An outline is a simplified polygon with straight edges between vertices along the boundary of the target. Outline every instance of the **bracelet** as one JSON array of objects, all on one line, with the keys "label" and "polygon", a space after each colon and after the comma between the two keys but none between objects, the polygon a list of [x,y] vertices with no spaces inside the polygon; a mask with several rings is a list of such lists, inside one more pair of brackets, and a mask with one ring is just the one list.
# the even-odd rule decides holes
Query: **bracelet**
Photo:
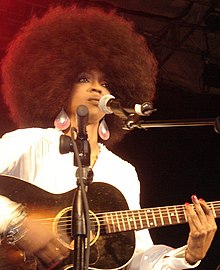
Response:
[{"label": "bracelet", "polygon": [[16,212],[19,214],[15,217],[13,218],[8,227],[6,234],[7,244],[14,245],[15,245],[15,243],[24,237],[28,230],[22,226],[25,220],[27,215],[23,206],[19,206],[16,210]]}]

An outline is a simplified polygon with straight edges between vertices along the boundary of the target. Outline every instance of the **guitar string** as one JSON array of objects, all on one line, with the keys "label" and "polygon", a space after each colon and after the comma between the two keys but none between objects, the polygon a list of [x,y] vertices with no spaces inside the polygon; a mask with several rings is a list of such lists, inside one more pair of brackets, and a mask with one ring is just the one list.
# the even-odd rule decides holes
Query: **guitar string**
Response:
[{"label": "guitar string", "polygon": [[[174,223],[173,218],[177,219],[176,220],[174,224],[183,223],[182,217],[183,218],[184,216],[184,222],[186,222],[186,217],[184,213],[184,207],[185,206],[181,205],[181,209],[179,209],[179,205],[177,210],[173,212],[168,214],[166,209],[165,209],[166,213],[166,215],[161,215],[161,210],[157,210],[160,208],[149,208],[148,211],[153,212],[152,217],[146,217],[146,213],[147,211],[146,209],[136,210],[132,211],[132,210],[112,212],[100,213],[95,214],[96,218],[91,216],[90,222],[91,220],[91,226],[97,225],[97,217],[99,221],[100,226],[112,226],[116,228],[116,230],[118,225],[119,229],[120,229],[121,225],[123,228],[129,224],[132,228],[138,227],[138,228],[147,226],[141,226],[141,223],[145,223],[149,225],[148,227],[152,227],[150,225],[154,226],[157,225],[163,225],[165,219],[169,220],[169,224],[173,224]],[[67,217],[62,217],[59,219],[59,223],[65,223],[64,225],[58,225],[60,229],[62,226],[66,228],[66,221],[67,222],[71,222],[70,216],[65,216]],[[43,221],[54,220],[54,218],[48,218],[46,219],[37,219]],[[215,205],[215,213],[219,210]],[[108,221],[105,217],[106,215],[109,216]],[[181,210],[180,214],[176,215],[179,211],[180,210]],[[141,222],[138,222],[139,219],[141,219]],[[162,207],[165,208],[169,208],[171,207]],[[157,214],[156,211],[160,211]],[[133,224],[130,224],[131,220]],[[181,222],[178,222],[178,218],[179,220]],[[158,220],[159,217],[160,223]],[[102,217],[98,218],[98,216]],[[94,223],[93,225],[92,223],[93,221]],[[110,218],[110,223],[109,221]],[[156,221],[153,220],[155,219]]]},{"label": "guitar string", "polygon": [[[166,212],[167,214],[167,216],[169,216],[174,213],[176,212],[180,212],[180,214],[184,212],[185,212],[185,210],[183,206],[181,208],[177,209],[168,209],[160,210],[153,208],[148,208],[147,210],[143,209],[137,210],[126,210],[110,212],[99,213],[95,213],[95,215],[96,217],[100,215],[100,216],[109,215],[136,215],[148,213],[155,213],[151,215],[158,214],[158,212],[160,217],[160,213]],[[215,208],[215,212],[219,210],[216,206]],[[45,218],[45,220],[50,219],[55,219],[53,218]],[[65,219],[67,216],[62,217]]]},{"label": "guitar string", "polygon": [[[140,228],[156,226],[160,226],[172,224],[180,224],[185,223],[187,222],[187,218],[183,215],[179,216],[179,219],[173,216],[167,216],[162,218],[160,217],[153,218],[146,218],[145,216],[140,216],[138,215],[139,216],[126,217],[126,219],[125,219],[121,217],[111,217],[110,221],[103,218],[99,219],[98,225],[103,226],[116,226],[125,228],[129,227],[133,228],[137,227],[137,229]],[[58,221],[59,225],[59,228],[64,227],[66,227],[67,223],[71,224],[71,220],[70,218],[68,219],[60,221]],[[90,219],[91,223],[91,227],[97,225],[97,220],[95,219]],[[50,222],[43,220],[42,224],[47,224]],[[141,217],[141,221],[140,222],[140,217]]]},{"label": "guitar string", "polygon": [[[103,219],[103,222],[100,222],[99,226],[101,227],[101,231],[103,228],[107,229],[106,233],[117,232],[123,231],[134,230],[136,229],[134,223],[139,229],[144,228],[150,228],[158,226],[163,226],[161,225],[163,224],[158,222],[157,224],[149,222],[149,227],[147,222],[145,222],[144,226],[137,226],[137,222],[133,222],[133,225],[129,224],[130,226],[124,222],[121,223],[116,220],[110,220],[116,223],[106,223]],[[66,225],[59,225],[59,231],[62,232],[62,228],[64,228],[63,231],[66,231],[68,224],[64,224]],[[97,224],[97,222],[91,222],[91,227],[92,229],[96,228]],[[172,219],[170,223],[167,223],[167,225],[174,225],[179,223],[177,222],[173,222],[173,220]],[[71,221],[69,221],[69,226],[71,225]],[[180,222],[179,224],[183,224],[183,222]],[[184,222],[185,224],[186,222],[186,221]]]},{"label": "guitar string", "polygon": [[[171,207],[153,208],[144,209],[136,210],[126,210],[109,212],[99,213],[95,213],[95,214],[96,217],[100,216],[102,217],[106,215],[110,216],[118,216],[119,219],[121,215],[130,216],[136,215],[139,216],[139,214],[142,215],[153,213],[152,216],[156,216],[157,214],[160,218],[162,216],[160,215],[161,213],[163,217],[169,217],[173,215],[177,212],[183,215],[184,215],[185,209],[185,208],[182,204],[180,207],[176,207],[172,209],[169,208]],[[42,219],[37,219],[40,220],[54,220],[54,218],[44,218]],[[214,208],[215,212],[219,210],[220,208],[216,207],[216,204]],[[69,217],[67,216],[65,216],[60,219],[65,219]],[[165,211],[166,215],[163,214]],[[220,207],[220,202],[218,206]]]},{"label": "guitar string", "polygon": [[[150,213],[150,212],[154,213],[153,215],[158,213],[160,217],[160,213],[162,214],[165,212],[169,217],[171,214],[172,213],[178,212],[182,213],[185,212],[185,206],[183,205],[178,205],[176,206],[171,206],[173,207],[167,206],[169,207],[164,206],[159,208],[151,208],[135,210],[126,210],[107,212],[95,213],[96,218],[97,217],[99,216],[110,215],[132,215],[137,215],[141,214]],[[216,203],[214,206],[215,213],[220,204],[220,202]],[[46,218],[43,220],[53,219],[55,218]],[[62,217],[65,219],[67,216]],[[212,208],[211,209],[212,211]]]},{"label": "guitar string", "polygon": [[[135,224],[142,223],[147,223],[147,221],[151,222],[154,221],[154,217],[157,221],[153,223],[156,223],[161,224],[166,222],[163,222],[167,220],[171,221],[168,223],[174,223],[174,222],[178,223],[182,223],[182,221],[187,221],[186,217],[184,213],[180,213],[177,218],[177,214],[166,215],[160,216],[162,215],[155,214],[150,217],[146,217],[145,213],[124,215],[125,214],[121,213],[116,215],[117,214],[112,215],[111,214],[109,218],[104,217],[107,214],[101,215],[101,218],[97,216],[100,225],[104,225],[108,224],[110,225],[119,224],[126,225],[130,222],[137,223]],[[70,216],[63,218],[59,219],[59,223],[63,223],[70,222],[71,220]],[[96,218],[92,217],[90,219],[91,222],[95,222],[96,225],[97,221]],[[140,221],[138,222],[139,219],[141,219],[141,222]],[[136,221],[133,220],[136,219]]]},{"label": "guitar string", "polygon": [[[99,224],[100,228],[106,232],[106,233],[119,232],[132,230],[148,228],[150,229],[150,228],[166,226],[170,225],[183,224],[187,222],[180,222],[180,223],[171,221],[173,222],[171,222],[168,223],[163,225],[163,224],[158,222],[157,224],[149,222],[149,225],[147,222],[143,222],[143,224],[142,226],[138,226],[136,222],[136,227],[133,222],[133,225],[125,222],[119,223],[121,222],[117,222],[113,224],[111,222],[111,224],[104,222]],[[61,232],[63,231],[66,232],[68,225],[70,228],[71,222],[69,222],[69,224],[62,225],[58,225],[60,233]],[[97,224],[98,223],[92,223],[91,226],[91,230],[96,230]]]}]

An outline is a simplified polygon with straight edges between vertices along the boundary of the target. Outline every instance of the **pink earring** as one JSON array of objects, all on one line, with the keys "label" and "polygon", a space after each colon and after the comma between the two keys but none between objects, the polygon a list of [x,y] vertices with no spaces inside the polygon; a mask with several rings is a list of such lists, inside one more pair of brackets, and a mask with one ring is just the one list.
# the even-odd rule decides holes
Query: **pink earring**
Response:
[{"label": "pink earring", "polygon": [[110,137],[110,132],[106,122],[104,118],[103,118],[99,124],[98,132],[101,139],[106,140],[108,140]]},{"label": "pink earring", "polygon": [[70,120],[67,114],[63,108],[62,109],[55,119],[54,122],[55,129],[56,128],[59,130],[66,130],[70,125]]}]

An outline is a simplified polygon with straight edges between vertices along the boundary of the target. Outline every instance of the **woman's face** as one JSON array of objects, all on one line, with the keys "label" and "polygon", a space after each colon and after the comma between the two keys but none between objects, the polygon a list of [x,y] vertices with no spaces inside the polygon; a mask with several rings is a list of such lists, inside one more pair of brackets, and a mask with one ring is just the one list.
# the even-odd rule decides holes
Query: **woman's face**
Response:
[{"label": "woman's face", "polygon": [[84,72],[80,74],[77,78],[73,87],[73,91],[72,100],[70,108],[70,115],[71,113],[75,119],[75,113],[78,106],[83,105],[87,106],[87,107],[89,111],[89,124],[96,123],[97,123],[103,118],[104,114],[99,108],[98,105],[100,98],[105,95],[110,94],[110,92],[108,89],[108,83],[102,73],[98,71],[90,71],[88,72]]}]

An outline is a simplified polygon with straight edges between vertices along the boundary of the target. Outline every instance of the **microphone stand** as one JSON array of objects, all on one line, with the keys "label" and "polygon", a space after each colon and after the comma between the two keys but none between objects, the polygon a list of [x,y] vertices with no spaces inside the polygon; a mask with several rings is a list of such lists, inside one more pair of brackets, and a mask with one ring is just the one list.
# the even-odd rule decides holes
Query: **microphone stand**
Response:
[{"label": "microphone stand", "polygon": [[[74,252],[73,265],[75,270],[86,270],[89,268],[90,242],[90,225],[89,208],[86,194],[85,190],[88,190],[88,185],[92,182],[93,178],[93,171],[89,168],[90,162],[90,147],[89,143],[86,138],[80,139],[79,138],[75,140],[74,132],[76,131],[75,128],[71,128],[71,137],[64,135],[60,135],[60,141],[59,152],[62,154],[66,154],[70,152],[74,152],[74,165],[79,167],[76,172],[77,184],[77,188],[75,193],[74,193],[72,205],[71,226],[71,235],[74,240]],[[87,243],[84,241],[87,236]]]},{"label": "microphone stand", "polygon": [[135,113],[131,113],[129,114],[124,111],[120,110],[115,112],[114,113],[122,119],[123,126],[121,127],[125,130],[133,130],[134,128],[145,129],[154,128],[175,127],[196,126],[214,126],[214,130],[218,133],[220,133],[220,116],[215,117],[217,118],[197,119],[191,119],[169,120],[152,120],[148,121],[147,122],[146,117],[150,116],[152,112],[156,111],[157,110],[152,108],[154,107],[148,107],[150,108],[145,111],[145,116],[141,116]]},{"label": "microphone stand", "polygon": [[144,118],[138,120],[133,118],[133,116],[129,116],[126,120],[123,121],[124,123],[123,129],[127,130],[131,130],[135,128],[143,129],[156,128],[176,127],[195,126],[214,126],[215,131],[220,134],[220,129],[219,120],[220,118],[218,117],[215,119],[208,118],[206,119],[191,119],[171,120],[153,120],[147,121],[143,119]]},{"label": "microphone stand", "polygon": [[[71,130],[71,135],[73,143],[74,157],[74,166],[79,166],[76,172],[77,184],[77,188],[73,198],[72,217],[72,234],[74,241],[74,260],[73,264],[75,270],[81,270],[88,269],[89,261],[90,239],[89,209],[86,194],[86,190],[88,189],[88,185],[92,182],[92,178],[93,174],[89,167],[90,163],[90,146],[87,138],[87,134],[84,136],[77,137],[76,142],[75,143],[74,137],[74,133],[75,129],[73,127]],[[85,256],[86,244],[87,246],[87,256]],[[87,238],[87,244],[86,241],[86,236]]]},{"label": "microphone stand", "polygon": [[60,135],[60,142],[59,151],[62,155],[70,152],[74,152],[74,166],[79,166],[76,172],[77,184],[77,188],[74,194],[73,199],[72,205],[71,228],[71,235],[74,240],[74,254],[73,265],[75,270],[87,270],[89,267],[90,243],[90,224],[89,209],[86,191],[88,189],[88,185],[92,182],[93,178],[93,173],[91,168],[90,170],[90,156],[91,152],[87,134],[86,130],[86,126],[88,122],[88,116],[89,112],[87,107],[81,104],[76,111],[78,126],[78,130],[76,140],[75,139],[76,128],[71,128],[71,137],[64,135]]},{"label": "microphone stand", "polygon": [[213,125],[216,132],[220,134],[220,116],[216,117],[216,119],[193,119],[171,120],[154,120],[146,121],[146,117],[150,116],[153,112],[158,110],[153,108],[153,104],[150,102],[146,102],[141,105],[137,104],[139,109],[138,110],[134,109],[136,113],[130,112],[132,110],[122,107],[119,100],[114,99],[114,101],[110,105],[104,104],[100,103],[100,107],[103,112],[107,113],[113,113],[117,116],[122,119],[122,128],[125,130],[132,130],[135,128],[144,129],[153,128],[172,127],[195,126],[208,126]]}]

